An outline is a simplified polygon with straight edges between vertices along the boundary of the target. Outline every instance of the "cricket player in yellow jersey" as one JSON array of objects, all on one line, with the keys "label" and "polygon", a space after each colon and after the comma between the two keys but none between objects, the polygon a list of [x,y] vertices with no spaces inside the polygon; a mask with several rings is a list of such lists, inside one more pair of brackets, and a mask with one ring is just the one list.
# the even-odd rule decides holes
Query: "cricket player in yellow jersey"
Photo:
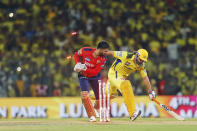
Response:
[{"label": "cricket player in yellow jersey", "polygon": [[110,68],[108,74],[108,79],[110,83],[111,87],[111,94],[116,94],[117,89],[119,90],[124,98],[124,101],[127,107],[127,109],[129,113],[130,118],[133,122],[141,113],[141,111],[136,111],[135,101],[134,98],[134,94],[132,88],[132,86],[129,80],[126,80],[127,76],[129,76],[131,72],[138,71],[139,71],[140,74],[144,82],[149,94],[150,99],[152,100],[152,98],[156,98],[156,93],[151,89],[151,85],[145,68],[145,62],[147,62],[148,56],[148,52],[144,49],[139,49],[139,50],[132,53],[124,51],[109,51],[105,53],[105,55],[112,56],[116,58],[116,59]]}]

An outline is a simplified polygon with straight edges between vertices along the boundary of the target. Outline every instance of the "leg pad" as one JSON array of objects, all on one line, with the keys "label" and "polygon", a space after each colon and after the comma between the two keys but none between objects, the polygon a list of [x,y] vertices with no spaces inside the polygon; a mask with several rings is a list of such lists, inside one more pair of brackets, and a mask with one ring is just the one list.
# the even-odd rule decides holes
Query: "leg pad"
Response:
[{"label": "leg pad", "polygon": [[91,101],[89,95],[88,91],[82,91],[81,94],[82,102],[85,108],[89,118],[92,116],[95,116],[96,118],[96,115]]}]

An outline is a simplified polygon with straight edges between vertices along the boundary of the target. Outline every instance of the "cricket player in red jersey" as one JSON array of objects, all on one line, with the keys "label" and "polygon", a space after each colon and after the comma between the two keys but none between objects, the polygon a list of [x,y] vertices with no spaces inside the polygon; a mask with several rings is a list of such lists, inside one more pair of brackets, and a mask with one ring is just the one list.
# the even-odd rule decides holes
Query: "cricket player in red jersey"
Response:
[{"label": "cricket player in red jersey", "polygon": [[101,77],[100,72],[102,68],[103,68],[106,61],[106,57],[103,54],[108,51],[109,47],[108,43],[105,41],[101,41],[100,43],[99,41],[97,48],[85,47],[82,48],[76,52],[74,56],[75,60],[75,64],[74,71],[78,72],[78,77],[80,85],[81,90],[81,94],[82,102],[85,108],[89,118],[89,121],[94,122],[96,121],[96,115],[94,109],[94,108],[90,99],[89,94],[90,85],[91,85],[97,101],[99,100],[98,91],[98,79],[99,81]]}]

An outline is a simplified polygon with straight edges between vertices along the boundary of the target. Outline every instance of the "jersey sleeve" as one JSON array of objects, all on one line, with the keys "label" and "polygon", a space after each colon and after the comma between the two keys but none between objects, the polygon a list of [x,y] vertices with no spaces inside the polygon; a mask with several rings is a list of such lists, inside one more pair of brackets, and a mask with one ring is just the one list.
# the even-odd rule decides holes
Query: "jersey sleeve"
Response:
[{"label": "jersey sleeve", "polygon": [[77,63],[82,61],[81,58],[82,60],[83,48],[79,49],[81,50],[76,51],[74,55],[75,62],[77,65]]},{"label": "jersey sleeve", "polygon": [[133,54],[133,53],[128,52],[124,51],[114,51],[114,52],[113,56],[118,59],[123,59],[132,58]]},{"label": "jersey sleeve", "polygon": [[142,78],[143,78],[147,76],[147,72],[145,68],[144,68],[139,71]]}]

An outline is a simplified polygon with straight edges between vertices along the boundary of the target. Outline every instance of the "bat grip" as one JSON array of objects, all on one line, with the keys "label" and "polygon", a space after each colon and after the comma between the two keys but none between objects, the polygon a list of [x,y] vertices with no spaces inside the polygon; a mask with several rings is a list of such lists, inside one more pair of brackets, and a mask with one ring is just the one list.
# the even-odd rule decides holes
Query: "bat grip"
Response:
[{"label": "bat grip", "polygon": [[151,99],[158,104],[159,106],[160,104],[161,103],[154,98]]}]

